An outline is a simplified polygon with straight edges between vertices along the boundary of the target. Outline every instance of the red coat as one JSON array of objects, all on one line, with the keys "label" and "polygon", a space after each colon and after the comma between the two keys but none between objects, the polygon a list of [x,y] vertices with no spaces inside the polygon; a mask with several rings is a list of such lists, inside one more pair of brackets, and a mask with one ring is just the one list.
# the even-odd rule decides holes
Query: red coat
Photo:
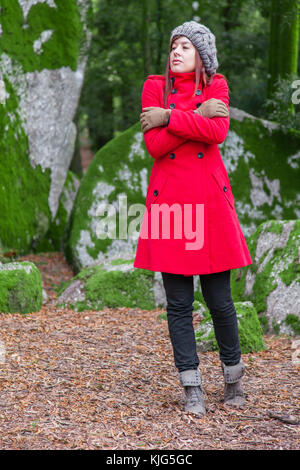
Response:
[{"label": "red coat", "polygon": [[[229,129],[229,117],[220,117],[208,118],[195,114],[192,110],[197,108],[197,104],[211,98],[221,99],[229,109],[228,85],[222,74],[215,74],[210,86],[203,87],[201,82],[198,88],[198,94],[193,97],[195,82],[195,72],[183,73],[169,71],[173,82],[173,90],[168,96],[167,107],[172,109],[168,126],[152,128],[144,134],[145,146],[154,160],[146,198],[145,209],[133,267],[155,271],[191,275],[214,273],[237,268],[252,264],[250,254],[235,211],[235,200],[232,192],[228,175],[217,146],[225,140]],[[142,94],[142,107],[164,107],[163,100],[164,76],[150,75],[145,81]]]}]

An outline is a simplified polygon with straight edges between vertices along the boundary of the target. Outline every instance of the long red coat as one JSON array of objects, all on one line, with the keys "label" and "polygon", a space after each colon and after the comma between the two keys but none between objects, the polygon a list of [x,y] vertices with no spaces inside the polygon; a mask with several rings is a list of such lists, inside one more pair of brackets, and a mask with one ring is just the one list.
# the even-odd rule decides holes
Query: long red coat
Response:
[{"label": "long red coat", "polygon": [[[154,160],[146,198],[145,211],[140,231],[134,263],[134,267],[154,271],[190,275],[215,273],[252,264],[249,251],[235,211],[235,202],[228,175],[217,146],[225,140],[229,129],[229,117],[206,118],[192,112],[200,103],[211,98],[221,99],[229,110],[229,99],[227,82],[222,74],[215,74],[211,85],[205,87],[200,82],[197,94],[193,97],[195,82],[195,72],[183,73],[169,71],[174,86],[168,97],[167,107],[172,109],[168,126],[152,128],[144,134],[145,146]],[[164,75],[150,75],[145,81],[142,94],[142,107],[164,107],[163,103]],[[173,210],[169,209],[174,203]]]}]

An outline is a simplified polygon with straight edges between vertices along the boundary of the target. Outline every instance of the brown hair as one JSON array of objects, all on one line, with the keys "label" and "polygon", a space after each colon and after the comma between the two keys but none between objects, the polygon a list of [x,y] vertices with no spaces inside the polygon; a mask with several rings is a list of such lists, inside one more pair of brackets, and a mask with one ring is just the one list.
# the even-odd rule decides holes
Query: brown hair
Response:
[{"label": "brown hair", "polygon": [[[196,48],[195,55],[195,87],[193,97],[197,90],[197,89],[201,79],[204,85],[205,86],[210,85],[213,79],[214,73],[210,76],[207,75],[199,53]],[[164,99],[164,107],[167,108],[167,99],[170,92],[171,92],[172,86],[171,78],[169,73],[170,65],[170,54],[173,43],[180,36],[176,35],[172,40],[170,44],[170,48],[165,72],[165,76]]]}]

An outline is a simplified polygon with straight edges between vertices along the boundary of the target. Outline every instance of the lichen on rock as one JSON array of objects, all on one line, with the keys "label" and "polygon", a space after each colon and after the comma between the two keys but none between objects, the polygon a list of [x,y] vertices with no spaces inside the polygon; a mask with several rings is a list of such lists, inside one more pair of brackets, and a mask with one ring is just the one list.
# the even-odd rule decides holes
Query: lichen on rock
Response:
[{"label": "lichen on rock", "polygon": [[300,151],[300,132],[292,129],[285,135],[276,123],[260,119],[235,108],[230,107],[230,129],[224,142],[218,146],[229,176],[233,193],[235,198],[235,205],[238,217],[244,234],[248,237],[254,233],[259,224],[268,219],[274,219],[283,220],[300,218],[300,197],[298,191],[300,174],[299,169]]},{"label": "lichen on rock", "polygon": [[235,270],[232,274],[232,294],[235,300],[247,299],[252,301],[257,311],[265,332],[282,333],[293,335],[297,334],[297,323],[293,318],[300,320],[300,272],[299,257],[300,235],[300,220],[269,220],[259,225],[256,232],[249,238],[248,244],[253,264],[242,270]]}]

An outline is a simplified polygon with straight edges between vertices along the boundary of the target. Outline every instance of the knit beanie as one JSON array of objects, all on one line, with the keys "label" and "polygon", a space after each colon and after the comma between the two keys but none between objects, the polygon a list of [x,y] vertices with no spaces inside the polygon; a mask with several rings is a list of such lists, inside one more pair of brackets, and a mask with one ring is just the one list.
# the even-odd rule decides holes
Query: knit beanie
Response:
[{"label": "knit beanie", "polygon": [[216,43],[214,34],[207,27],[192,20],[193,21],[186,22],[179,26],[174,29],[171,33],[170,40],[171,44],[173,37],[178,35],[187,37],[192,43],[195,47],[199,53],[205,67],[205,71],[209,76],[216,72],[218,65]]}]

